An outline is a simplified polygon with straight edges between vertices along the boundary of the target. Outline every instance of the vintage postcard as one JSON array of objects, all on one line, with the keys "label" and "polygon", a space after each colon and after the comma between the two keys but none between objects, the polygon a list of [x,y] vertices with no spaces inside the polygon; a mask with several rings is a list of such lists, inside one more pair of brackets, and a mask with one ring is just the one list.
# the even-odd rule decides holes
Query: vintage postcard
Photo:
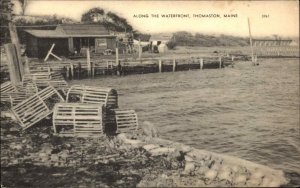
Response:
[{"label": "vintage postcard", "polygon": [[295,0],[285,1],[231,1],[112,0],[1,0],[1,77],[1,187],[278,187],[283,186],[300,187],[299,59],[299,2]]}]

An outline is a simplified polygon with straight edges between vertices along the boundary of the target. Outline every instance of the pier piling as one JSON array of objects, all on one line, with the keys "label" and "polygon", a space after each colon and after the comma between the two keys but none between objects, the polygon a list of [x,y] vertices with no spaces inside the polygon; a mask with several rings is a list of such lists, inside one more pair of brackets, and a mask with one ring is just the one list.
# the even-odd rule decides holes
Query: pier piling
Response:
[{"label": "pier piling", "polygon": [[8,66],[9,70],[10,80],[13,85],[15,85],[20,82],[22,81],[22,77],[21,72],[19,65],[16,48],[14,44],[10,43],[4,45],[6,54],[7,54]]},{"label": "pier piling", "polygon": [[177,59],[173,58],[173,72],[177,71],[176,70],[176,60]]},{"label": "pier piling", "polygon": [[163,60],[159,59],[159,71],[161,74],[162,70],[162,61]]},{"label": "pier piling", "polygon": [[203,68],[203,58],[200,58],[200,70],[204,69]]},{"label": "pier piling", "polygon": [[91,67],[90,52],[88,47],[87,49],[87,53],[86,51],[87,55],[87,71],[88,77],[91,77]]}]

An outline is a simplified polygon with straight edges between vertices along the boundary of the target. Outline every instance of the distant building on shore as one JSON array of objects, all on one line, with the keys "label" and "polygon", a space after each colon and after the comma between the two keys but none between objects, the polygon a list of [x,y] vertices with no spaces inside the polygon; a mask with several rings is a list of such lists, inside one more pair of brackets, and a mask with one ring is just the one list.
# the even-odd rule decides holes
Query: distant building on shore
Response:
[{"label": "distant building on shore", "polygon": [[164,34],[155,34],[151,35],[150,40],[151,51],[154,52],[163,53],[167,51],[168,51],[167,44],[168,42],[172,40],[172,36],[174,36],[170,33],[171,34],[162,33]]},{"label": "distant building on shore", "polygon": [[290,39],[253,39],[253,46],[287,46],[291,45],[293,41]]},{"label": "distant building on shore", "polygon": [[116,47],[116,36],[109,33],[104,26],[97,24],[98,25],[75,24],[58,25],[55,30],[25,30],[27,34],[26,37],[26,52],[28,57],[33,57],[44,58],[54,42],[55,46],[53,50],[53,53],[59,56],[63,56],[67,57],[73,54],[80,53],[82,49],[90,48],[91,52],[98,53],[103,53],[105,50],[110,49],[114,50]]}]

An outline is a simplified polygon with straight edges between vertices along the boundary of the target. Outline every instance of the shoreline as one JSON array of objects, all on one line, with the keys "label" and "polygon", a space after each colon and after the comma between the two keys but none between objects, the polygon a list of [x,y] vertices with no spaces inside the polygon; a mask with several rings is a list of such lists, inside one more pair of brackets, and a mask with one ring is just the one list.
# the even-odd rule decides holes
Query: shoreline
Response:
[{"label": "shoreline", "polygon": [[[134,135],[126,135],[122,133],[116,136],[93,138],[62,138],[54,136],[51,129],[52,128],[46,120],[25,132],[19,132],[18,125],[9,119],[1,117],[1,126],[1,167],[2,185],[10,187],[19,185],[38,186],[90,186],[113,187],[125,186],[144,187],[189,187],[193,186],[200,187],[223,186],[221,187],[236,186],[251,186],[276,187],[286,185],[289,181],[281,170],[277,170],[255,163],[235,157],[230,156],[197,149],[183,144],[151,136],[145,132],[141,131]],[[47,181],[48,177],[51,181]]]}]

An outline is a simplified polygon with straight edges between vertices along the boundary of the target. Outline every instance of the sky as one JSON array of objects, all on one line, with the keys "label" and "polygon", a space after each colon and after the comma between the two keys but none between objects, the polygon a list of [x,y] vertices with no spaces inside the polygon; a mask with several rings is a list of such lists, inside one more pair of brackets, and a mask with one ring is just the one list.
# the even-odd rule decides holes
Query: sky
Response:
[{"label": "sky", "polygon": [[[145,33],[169,32],[180,31],[197,32],[207,34],[225,34],[241,36],[249,36],[248,21],[249,17],[252,36],[267,36],[278,35],[284,37],[299,37],[299,4],[297,0],[283,1],[192,1],[148,1],[109,1],[95,0],[91,1],[85,0],[76,0],[71,1],[65,0],[49,0],[45,1],[39,0],[28,0],[28,3],[25,14],[28,15],[52,15],[54,14],[80,20],[82,14],[91,8],[100,7],[107,11],[112,11],[127,19],[130,24],[136,29]],[[178,17],[168,18],[163,18],[162,14],[180,14],[189,15],[189,17],[182,18]],[[201,15],[208,15],[221,16],[219,17],[198,17]],[[224,14],[232,14],[238,17],[224,17]],[[15,5],[16,12],[20,12],[20,7]],[[194,18],[194,14],[199,16]],[[144,15],[144,17],[139,17],[139,15]],[[158,17],[151,16],[158,15]]]}]

